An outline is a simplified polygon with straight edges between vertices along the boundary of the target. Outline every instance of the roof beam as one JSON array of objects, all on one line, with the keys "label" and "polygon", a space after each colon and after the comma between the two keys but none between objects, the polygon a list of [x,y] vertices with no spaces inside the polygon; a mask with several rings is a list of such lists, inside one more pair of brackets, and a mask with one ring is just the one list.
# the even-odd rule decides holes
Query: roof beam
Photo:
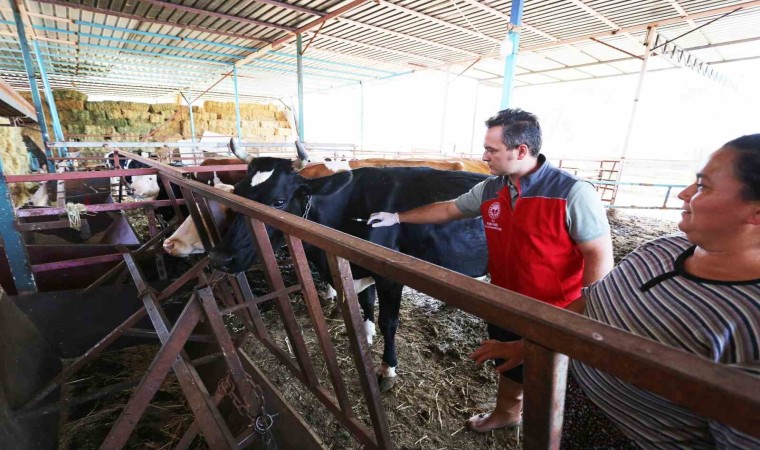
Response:
[{"label": "roof beam", "polygon": [[482,39],[495,44],[499,44],[501,41],[497,39],[479,32],[464,28],[446,21],[406,8],[402,6],[385,1],[380,1],[381,6],[410,15],[416,18],[442,26],[461,33],[467,34],[474,37]]},{"label": "roof beam", "polygon": [[250,25],[272,28],[289,32],[293,31],[294,28],[276,24],[237,16],[233,15],[215,12],[173,3],[162,0],[140,0],[141,2],[169,9],[173,9],[194,14],[228,20]]},{"label": "roof beam", "polygon": [[[477,0],[460,0],[467,4],[508,22],[510,21],[510,16],[498,10],[482,3]],[[553,42],[559,41],[559,39],[541,30],[523,22],[520,27],[529,31]]]},{"label": "roof beam", "polygon": [[[421,59],[429,61],[434,64],[444,64],[444,61],[425,56],[421,56],[406,52],[385,47],[381,47],[376,45],[359,42],[337,37],[321,33],[320,38],[342,43],[372,50],[396,55],[413,60],[419,60]],[[317,48],[321,51],[327,51],[318,47]]]},{"label": "roof beam", "polygon": [[341,22],[347,24],[372,31],[391,36],[415,42],[421,44],[439,48],[454,53],[458,53],[478,57],[482,56],[477,53],[432,41],[407,34],[393,31],[360,22],[345,19],[341,19]]},{"label": "roof beam", "polygon": [[157,19],[153,19],[137,15],[114,11],[102,8],[69,3],[59,0],[34,0],[35,2],[65,7],[114,17],[125,18],[151,24],[163,25],[171,27],[229,37],[258,42],[270,42],[269,39],[256,38],[246,35],[226,32],[203,27],[184,25],[180,25],[174,22],[165,21]]},{"label": "roof beam", "polygon": [[[573,38],[563,40],[556,43],[548,43],[531,46],[525,49],[533,51],[565,44],[571,44],[586,41],[593,37],[600,38],[617,35],[621,33],[629,33],[643,31],[650,27],[654,26],[661,27],[667,25],[679,23],[685,20],[681,17],[676,17],[646,24],[634,25],[607,32],[590,34]],[[716,8],[688,15],[690,19],[695,20],[720,14],[740,9],[745,9],[753,7],[760,6],[760,0],[756,0],[730,6]]]}]

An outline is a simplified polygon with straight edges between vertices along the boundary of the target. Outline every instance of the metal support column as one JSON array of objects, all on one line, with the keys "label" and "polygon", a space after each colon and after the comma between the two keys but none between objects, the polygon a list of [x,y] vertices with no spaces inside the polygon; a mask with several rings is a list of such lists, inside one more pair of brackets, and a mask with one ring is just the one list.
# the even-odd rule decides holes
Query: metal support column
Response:
[{"label": "metal support column", "polygon": [[298,127],[299,141],[304,142],[305,131],[304,119],[303,96],[303,59],[302,40],[302,36],[299,32],[296,37],[297,72],[298,106],[298,121],[299,125]]},{"label": "metal support column", "polygon": [[9,265],[13,281],[19,294],[24,293],[33,293],[37,292],[36,284],[32,273],[24,243],[20,233],[14,228],[15,217],[13,205],[9,190],[4,178],[2,160],[0,160],[0,237],[2,237],[4,252]]},{"label": "metal support column", "polygon": [[236,118],[236,124],[238,139],[241,142],[243,138],[241,124],[240,107],[238,89],[237,66],[233,65],[233,79],[235,100]]},{"label": "metal support column", "polygon": [[649,27],[645,39],[645,52],[643,58],[637,86],[629,120],[628,127],[622,149],[621,154],[619,171],[618,172],[617,181],[621,181],[627,153],[635,122],[637,109],[639,102],[646,73],[648,60],[655,40],[656,32],[656,27]]},{"label": "metal support column", "polygon": [[[38,42],[34,39],[33,43],[38,67],[42,81],[45,94],[50,114],[55,140],[61,142],[65,140],[61,126],[57,109],[42,57]],[[60,147],[60,156],[68,156],[68,152],[66,147]]]},{"label": "metal support column", "polygon": [[[19,42],[30,87],[33,102],[35,107],[44,147],[47,155],[52,156],[51,152],[48,148],[48,144],[50,140],[43,109],[34,71],[34,67],[30,51],[27,40],[24,26],[19,8],[14,0],[10,0],[11,9],[12,8],[18,34]],[[51,160],[48,160],[48,169],[51,173],[55,172],[55,168]]]},{"label": "metal support column", "polygon": [[520,39],[519,28],[522,22],[523,6],[523,0],[513,0],[511,6],[509,29],[506,39],[510,44],[511,48],[505,56],[505,62],[501,103],[500,105],[501,109],[507,109],[510,105],[514,81],[514,77],[516,66],[516,60],[519,48]]}]

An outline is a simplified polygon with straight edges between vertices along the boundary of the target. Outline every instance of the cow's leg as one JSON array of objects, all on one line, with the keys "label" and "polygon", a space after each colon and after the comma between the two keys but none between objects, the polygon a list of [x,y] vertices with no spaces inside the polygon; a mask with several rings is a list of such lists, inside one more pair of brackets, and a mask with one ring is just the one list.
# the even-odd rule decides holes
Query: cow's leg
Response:
[{"label": "cow's leg", "polygon": [[361,308],[364,321],[364,329],[366,338],[369,345],[373,344],[374,337],[376,334],[374,322],[374,306],[376,298],[376,290],[374,285],[370,285],[357,294],[359,303]]},{"label": "cow's leg", "polygon": [[396,379],[396,374],[397,358],[395,344],[395,335],[398,327],[401,297],[403,285],[389,280],[384,280],[382,283],[378,282],[377,287],[377,291],[379,303],[379,322],[381,333],[383,334],[384,344],[383,358],[380,372],[378,375],[378,381],[381,392],[385,392],[391,389],[395,385]]}]

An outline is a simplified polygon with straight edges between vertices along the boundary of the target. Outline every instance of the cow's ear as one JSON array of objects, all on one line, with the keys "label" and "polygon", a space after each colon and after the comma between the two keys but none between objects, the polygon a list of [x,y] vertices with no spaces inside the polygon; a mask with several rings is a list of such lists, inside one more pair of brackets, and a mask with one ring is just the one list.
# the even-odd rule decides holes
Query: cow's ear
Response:
[{"label": "cow's ear", "polygon": [[306,179],[305,188],[306,193],[310,195],[331,195],[343,188],[351,182],[353,178],[353,175],[351,171],[345,171],[330,176],[312,179]]}]

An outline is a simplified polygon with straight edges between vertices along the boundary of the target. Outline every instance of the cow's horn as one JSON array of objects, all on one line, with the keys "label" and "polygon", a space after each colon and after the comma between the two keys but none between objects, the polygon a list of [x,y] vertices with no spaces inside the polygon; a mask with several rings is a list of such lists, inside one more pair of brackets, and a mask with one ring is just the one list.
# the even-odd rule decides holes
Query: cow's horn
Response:
[{"label": "cow's horn", "polygon": [[251,162],[253,158],[253,155],[249,155],[244,149],[239,147],[236,143],[234,138],[230,138],[229,147],[232,153],[234,153],[236,156],[247,164]]},{"label": "cow's horn", "polygon": [[307,165],[308,161],[308,154],[304,146],[299,140],[295,140],[295,144],[299,161],[298,165],[298,169],[302,169]]}]

